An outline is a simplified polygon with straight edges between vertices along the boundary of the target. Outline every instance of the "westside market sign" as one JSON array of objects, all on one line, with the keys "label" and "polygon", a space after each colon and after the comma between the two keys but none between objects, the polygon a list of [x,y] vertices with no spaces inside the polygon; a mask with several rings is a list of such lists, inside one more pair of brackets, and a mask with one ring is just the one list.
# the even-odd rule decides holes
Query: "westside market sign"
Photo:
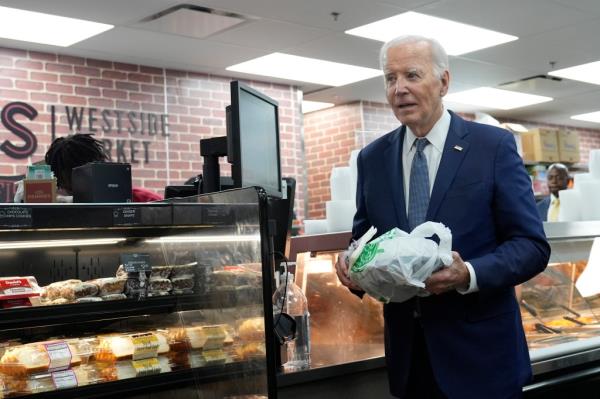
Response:
[{"label": "westside market sign", "polygon": [[[97,133],[101,132],[105,135],[102,139],[112,161],[136,164],[141,162],[145,164],[149,162],[149,150],[156,137],[165,138],[169,136],[168,129],[168,114],[82,107],[60,106],[50,105],[52,141],[56,138],[56,122],[63,114],[68,124],[69,131],[79,133]],[[38,140],[35,133],[19,122],[16,118],[23,117],[33,121],[37,118],[38,112],[33,106],[24,102],[12,102],[5,105],[0,113],[0,120],[4,128],[15,136],[5,139],[0,145],[0,150],[10,157],[16,159],[27,158],[36,152]],[[106,136],[114,135],[129,138],[111,138]]]}]

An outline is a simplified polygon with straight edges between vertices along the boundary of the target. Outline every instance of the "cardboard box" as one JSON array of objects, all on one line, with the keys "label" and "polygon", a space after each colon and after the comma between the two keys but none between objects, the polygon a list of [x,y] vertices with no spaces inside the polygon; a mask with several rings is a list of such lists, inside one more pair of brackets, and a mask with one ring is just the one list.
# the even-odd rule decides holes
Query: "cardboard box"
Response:
[{"label": "cardboard box", "polygon": [[576,163],[580,161],[579,141],[579,137],[578,132],[570,130],[560,130],[558,133],[558,137],[559,159],[561,162]]},{"label": "cardboard box", "polygon": [[56,179],[30,180],[26,178],[23,182],[24,186],[24,194],[23,201],[26,203],[49,203],[56,202]]},{"label": "cardboard box", "polygon": [[558,137],[558,129],[536,128],[522,134],[523,155],[524,161],[535,162],[559,162]]}]

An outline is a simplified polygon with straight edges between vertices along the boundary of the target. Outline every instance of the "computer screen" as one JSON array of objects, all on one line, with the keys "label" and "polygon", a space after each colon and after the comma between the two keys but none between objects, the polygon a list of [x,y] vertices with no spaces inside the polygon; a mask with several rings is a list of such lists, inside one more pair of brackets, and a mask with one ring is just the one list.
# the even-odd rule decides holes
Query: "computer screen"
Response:
[{"label": "computer screen", "polygon": [[235,187],[259,186],[264,188],[269,196],[282,197],[281,180],[280,157],[278,113],[278,102],[238,81],[231,81],[231,107],[228,113],[227,151]]}]

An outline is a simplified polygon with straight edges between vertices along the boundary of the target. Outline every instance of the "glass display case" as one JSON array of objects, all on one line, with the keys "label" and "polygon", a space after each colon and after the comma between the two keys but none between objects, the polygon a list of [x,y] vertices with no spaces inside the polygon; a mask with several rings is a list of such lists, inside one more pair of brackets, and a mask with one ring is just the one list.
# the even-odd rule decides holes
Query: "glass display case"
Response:
[{"label": "glass display case", "polygon": [[[552,250],[549,265],[543,273],[516,288],[527,338],[534,375],[534,382],[525,388],[526,397],[535,397],[539,393],[576,380],[580,382],[600,375],[600,222],[575,222],[571,223],[545,223],[544,227]],[[280,375],[278,381],[289,389],[295,384],[330,378],[349,372],[372,373],[377,370],[384,374],[383,322],[379,304],[366,296],[361,300],[338,283],[334,267],[338,252],[347,248],[351,235],[346,233],[293,237],[290,258],[297,261],[299,283],[307,295],[311,317],[311,336],[313,343],[311,371]],[[585,288],[584,297],[578,288]],[[349,385],[353,380],[345,378]],[[379,389],[373,385],[370,389]]]},{"label": "glass display case", "polygon": [[0,397],[79,398],[100,397],[151,398],[275,398],[276,394],[274,353],[272,331],[272,266],[266,228],[266,196],[262,190],[253,188],[191,198],[182,202],[142,204],[24,204],[0,206]]}]

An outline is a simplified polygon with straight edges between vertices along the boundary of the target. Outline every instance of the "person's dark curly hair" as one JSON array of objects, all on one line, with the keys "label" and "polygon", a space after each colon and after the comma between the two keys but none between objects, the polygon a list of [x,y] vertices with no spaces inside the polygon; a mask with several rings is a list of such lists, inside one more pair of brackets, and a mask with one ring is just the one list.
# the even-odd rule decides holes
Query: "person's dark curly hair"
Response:
[{"label": "person's dark curly hair", "polygon": [[57,180],[57,186],[65,190],[70,193],[72,192],[71,179],[72,169],[90,162],[106,162],[109,158],[102,141],[96,139],[90,134],[76,134],[55,139],[52,143],[45,155],[45,161],[51,168]]}]

